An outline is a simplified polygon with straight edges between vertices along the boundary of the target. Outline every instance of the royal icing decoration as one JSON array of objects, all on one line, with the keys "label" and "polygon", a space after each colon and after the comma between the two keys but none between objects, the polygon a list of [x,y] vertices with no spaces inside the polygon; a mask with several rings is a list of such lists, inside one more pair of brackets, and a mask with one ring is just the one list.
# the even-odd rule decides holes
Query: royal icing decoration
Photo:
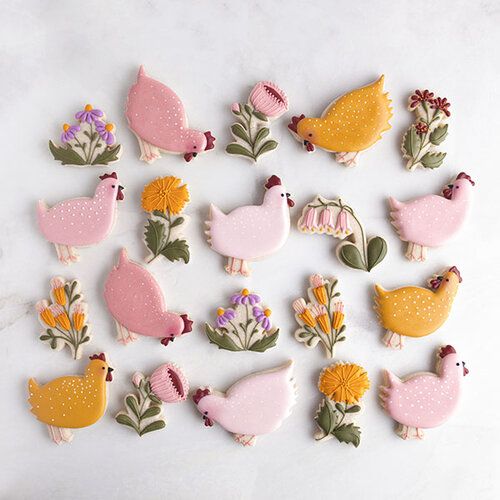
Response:
[{"label": "royal icing decoration", "polygon": [[84,109],[75,113],[76,124],[65,123],[62,127],[60,139],[62,146],[55,145],[53,141],[49,140],[49,148],[55,160],[60,161],[62,165],[71,165],[80,167],[111,164],[119,160],[122,149],[121,144],[116,144],[115,131],[115,124],[107,122],[104,112],[87,104]]},{"label": "royal icing decoration", "polygon": [[35,306],[39,320],[44,329],[39,339],[48,344],[53,349],[59,351],[67,345],[74,359],[80,359],[84,344],[91,340],[90,327],[87,321],[87,305],[83,300],[80,284],[78,280],[68,281],[60,277],[54,277],[50,282],[51,288],[49,300],[44,299],[37,302]]},{"label": "royal icing decoration", "polygon": [[136,340],[138,335],[160,338],[162,344],[166,346],[177,337],[192,331],[192,322],[187,315],[168,312],[163,293],[159,285],[152,275],[141,265],[128,259],[127,251],[122,248],[118,263],[107,276],[104,287],[104,297],[110,312],[116,323],[118,341],[125,345]]},{"label": "royal icing decoration", "polygon": [[350,166],[356,165],[360,152],[367,149],[381,139],[381,134],[391,128],[389,121],[392,115],[391,101],[387,93],[383,93],[384,76],[381,76],[376,82],[352,91],[338,98],[327,107],[320,118],[306,118],[304,114],[293,117],[288,127],[296,139],[303,144],[304,148],[310,153],[318,147],[334,154],[337,162]]},{"label": "royal icing decoration", "polygon": [[55,245],[58,258],[62,263],[67,264],[78,261],[80,256],[76,253],[75,247],[84,247],[97,244],[107,237],[113,228],[116,217],[117,207],[117,201],[123,200],[123,186],[120,185],[115,172],[111,174],[105,174],[99,177],[100,181],[92,198],[84,197],[65,200],[49,208],[44,201],[39,201],[37,209],[39,228],[47,240]]},{"label": "royal icing decoration", "polygon": [[434,93],[427,90],[417,90],[409,97],[408,110],[415,112],[416,120],[405,133],[401,147],[403,154],[403,158],[407,160],[406,168],[411,171],[419,167],[433,169],[440,167],[447,153],[439,152],[437,147],[445,140],[448,134],[448,124],[445,123],[450,115],[449,109],[450,105],[446,98],[434,97]]},{"label": "royal icing decoration", "polygon": [[411,261],[426,261],[427,247],[438,247],[444,244],[456,234],[462,227],[469,210],[472,194],[472,188],[475,184],[469,176],[462,172],[449,184],[442,190],[442,196],[436,195],[427,195],[404,203],[393,198],[389,198],[391,222],[396,229],[401,240],[408,243],[406,257]]},{"label": "royal icing decoration", "polygon": [[315,420],[319,430],[314,436],[317,441],[324,441],[334,438],[343,443],[352,444],[356,447],[360,445],[361,431],[355,424],[355,418],[362,408],[360,401],[365,392],[371,387],[367,372],[360,365],[338,362],[323,369],[319,377],[318,386],[319,391],[325,395],[315,416]]},{"label": "royal icing decoration", "polygon": [[29,395],[28,401],[31,406],[31,411],[39,421],[47,424],[51,439],[57,444],[70,442],[73,438],[72,429],[88,427],[97,422],[105,412],[107,401],[106,381],[112,381],[112,369],[107,363],[105,353],[92,355],[83,376],[66,376],[55,379],[43,385],[39,385],[35,379],[31,378],[28,383]]},{"label": "royal icing decoration", "polygon": [[367,238],[363,225],[352,208],[340,199],[329,200],[318,195],[312,201],[305,206],[298,222],[298,229],[302,232],[308,234],[327,234],[339,239],[343,240],[337,247],[336,253],[339,260],[348,267],[369,272],[376,266],[382,262],[386,255],[387,245],[384,239],[379,236]]},{"label": "royal icing decoration", "polygon": [[231,126],[231,132],[235,140],[226,147],[226,153],[241,156],[255,162],[263,155],[272,151],[277,148],[278,144],[270,135],[270,121],[276,119],[288,110],[288,99],[284,92],[274,83],[266,81],[261,81],[255,85],[250,94],[247,104],[237,103],[232,104],[231,111],[238,121]]},{"label": "royal icing decoration", "polygon": [[135,393],[128,393],[124,399],[125,408],[114,417],[118,423],[131,428],[140,436],[162,429],[166,426],[166,421],[163,416],[162,403],[176,403],[186,400],[189,390],[189,384],[181,369],[174,364],[166,363],[157,368],[149,378],[137,371],[133,376],[131,381],[136,389]]},{"label": "royal icing decoration", "polygon": [[290,228],[290,215],[289,208],[295,205],[278,177],[274,175],[266,181],[264,199],[262,205],[244,206],[237,208],[228,214],[224,214],[219,208],[212,204],[210,208],[209,218],[206,222],[208,241],[213,250],[229,259],[225,270],[232,275],[250,276],[248,262],[260,259],[277,252],[287,240]]},{"label": "royal icing decoration", "polygon": [[130,129],[134,132],[138,140],[141,153],[140,159],[148,163],[152,163],[161,156],[160,152],[176,154],[182,154],[187,163],[199,154],[213,149],[215,139],[209,131],[203,132],[189,128],[184,106],[178,96],[166,85],[147,76],[144,67],[140,66],[137,81],[129,90],[126,109],[126,115]]},{"label": "royal icing decoration", "polygon": [[386,290],[379,285],[375,285],[375,310],[378,316],[381,326],[387,330],[382,340],[387,347],[398,349],[403,349],[403,337],[424,337],[434,332],[443,325],[450,313],[452,305],[462,279],[457,268],[453,266],[441,274],[433,276],[428,282],[430,289],[414,286],[408,286],[392,290]]},{"label": "royal icing decoration", "polygon": [[227,308],[217,308],[215,326],[205,323],[206,334],[210,342],[216,345],[221,349],[232,351],[246,351],[263,352],[270,348],[275,346],[280,330],[273,325],[271,319],[271,310],[263,305],[260,296],[244,288],[241,292],[236,293],[231,296],[231,306]]},{"label": "royal icing decoration", "polygon": [[437,354],[436,373],[426,372],[416,373],[400,378],[386,370],[384,385],[380,386],[379,398],[382,406],[389,416],[398,423],[397,433],[403,440],[414,439],[422,439],[424,435],[423,429],[433,428],[445,423],[455,410],[460,397],[462,377],[466,376],[470,371],[465,367],[465,362],[461,361],[455,350],[450,344],[439,349]]},{"label": "royal icing decoration", "polygon": [[302,298],[297,299],[293,303],[296,321],[301,327],[295,331],[295,338],[310,349],[321,343],[328,358],[334,358],[337,343],[345,341],[344,306],[343,302],[339,299],[340,293],[336,291],[337,279],[326,279],[317,273],[310,277],[310,288],[308,288],[308,301]]},{"label": "royal icing decoration", "polygon": [[180,216],[185,206],[189,201],[189,193],[187,185],[182,183],[181,179],[171,176],[158,178],[146,185],[142,194],[142,207],[150,216],[145,227],[144,240],[149,252],[148,263],[161,256],[172,262],[180,260],[187,264],[190,258],[189,247],[186,240],[177,237],[185,226],[185,217]]},{"label": "royal icing decoration", "polygon": [[192,398],[203,418],[205,425],[211,427],[215,421],[234,436],[235,441],[245,446],[251,446],[255,445],[257,437],[274,431],[280,427],[284,419],[289,415],[296,400],[296,388],[292,374],[293,361],[289,361],[285,364],[270,370],[254,373],[239,380],[225,392],[216,391],[209,387],[198,388]]}]

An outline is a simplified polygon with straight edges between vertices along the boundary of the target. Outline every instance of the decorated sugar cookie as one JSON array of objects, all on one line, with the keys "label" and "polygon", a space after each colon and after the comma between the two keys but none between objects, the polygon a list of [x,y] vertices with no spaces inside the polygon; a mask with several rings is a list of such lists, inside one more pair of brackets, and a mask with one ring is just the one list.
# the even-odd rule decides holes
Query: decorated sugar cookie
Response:
[{"label": "decorated sugar cookie", "polygon": [[261,81],[255,85],[251,92],[247,104],[233,103],[231,110],[238,121],[231,126],[231,132],[235,140],[225,148],[227,153],[244,157],[256,163],[261,156],[272,151],[277,148],[278,144],[270,135],[270,122],[279,117],[288,110],[288,99],[284,92],[274,83],[266,81]]},{"label": "decorated sugar cookie", "polygon": [[232,275],[250,276],[250,270],[247,262],[261,259],[278,251],[287,240],[290,228],[290,209],[294,204],[278,176],[274,175],[266,181],[264,199],[261,205],[243,206],[235,209],[227,215],[218,208],[212,204],[210,208],[209,218],[206,222],[208,241],[213,250],[229,259],[225,270]]},{"label": "decorated sugar cookie", "polygon": [[149,252],[148,263],[161,256],[172,262],[180,260],[187,264],[190,258],[189,246],[183,238],[179,237],[186,221],[184,216],[180,216],[185,206],[189,201],[189,193],[187,185],[182,183],[181,179],[171,176],[158,178],[146,185],[142,194],[142,206],[144,210],[150,213],[145,229],[144,240]]},{"label": "decorated sugar cookie", "polygon": [[125,345],[136,340],[138,335],[160,338],[162,344],[166,346],[177,337],[192,331],[192,322],[186,314],[168,312],[163,293],[160,286],[151,273],[138,263],[129,260],[126,250],[122,248],[118,263],[107,276],[104,287],[104,296],[108,309],[115,320],[117,331],[117,340]]},{"label": "decorated sugar cookie", "polygon": [[108,364],[105,353],[91,355],[83,376],[66,376],[57,378],[43,385],[39,385],[35,379],[31,378],[28,383],[29,395],[28,401],[31,406],[31,411],[39,421],[47,425],[51,439],[57,444],[71,442],[73,435],[72,429],[82,428],[90,426],[97,422],[105,412],[107,403],[107,394],[106,381],[112,381],[112,369]]},{"label": "decorated sugar cookie", "polygon": [[53,277],[51,282],[50,300],[42,299],[35,304],[39,320],[44,329],[39,339],[48,344],[53,350],[61,350],[67,345],[74,359],[80,359],[84,345],[91,340],[90,327],[87,321],[87,305],[83,300],[80,283],[76,280],[68,281],[60,277]]},{"label": "decorated sugar cookie", "polygon": [[104,112],[99,109],[95,109],[92,105],[88,104],[74,115],[77,123],[72,124],[64,123],[60,138],[61,146],[56,145],[53,141],[49,140],[49,148],[55,160],[60,161],[62,165],[69,165],[81,167],[92,166],[104,166],[109,165],[119,160],[122,149],[121,145],[116,143],[115,130],[115,125],[107,121]]},{"label": "decorated sugar cookie", "polygon": [[448,185],[442,190],[442,196],[436,195],[427,195],[404,203],[393,198],[389,198],[391,221],[402,241],[408,242],[406,257],[411,261],[426,261],[427,247],[435,247],[442,246],[460,230],[468,213],[472,196],[472,188],[475,184],[469,176],[462,172]]},{"label": "decorated sugar cookie", "polygon": [[39,226],[41,231],[47,240],[55,245],[58,258],[63,264],[69,264],[79,260],[79,256],[74,248],[91,246],[99,243],[108,236],[114,226],[117,210],[117,201],[124,200],[123,187],[119,183],[116,173],[106,174],[99,177],[100,181],[95,191],[94,196],[90,198],[86,197],[75,198],[62,201],[49,208],[43,200],[38,202],[37,213]]},{"label": "decorated sugar cookie", "polygon": [[438,146],[447,138],[449,125],[445,123],[450,115],[449,109],[450,105],[446,98],[434,97],[434,93],[427,90],[416,90],[409,98],[408,110],[415,112],[416,119],[404,135],[401,147],[404,159],[407,160],[406,168],[411,171],[415,170],[417,167],[433,169],[440,167],[447,153],[440,152]]},{"label": "decorated sugar cookie", "polygon": [[317,441],[324,441],[334,438],[343,443],[352,444],[356,447],[360,445],[361,431],[354,420],[362,408],[360,400],[364,394],[370,387],[370,383],[367,372],[361,366],[350,363],[337,362],[322,370],[318,383],[318,388],[325,396],[320,405],[315,417],[315,421],[320,430],[314,436]]},{"label": "decorated sugar cookie", "polygon": [[257,437],[273,432],[280,427],[284,419],[288,417],[296,400],[296,386],[292,375],[293,361],[288,362],[276,368],[251,374],[241,379],[231,386],[225,393],[216,391],[209,387],[199,388],[192,397],[207,426],[211,427],[213,423],[217,423],[234,435],[235,441],[245,446],[251,446],[255,445]]},{"label": "decorated sugar cookie", "polygon": [[298,222],[298,229],[302,232],[308,234],[327,234],[339,239],[343,240],[337,247],[336,251],[338,259],[345,265],[354,269],[369,271],[382,262],[386,255],[387,245],[383,238],[376,236],[367,238],[364,227],[353,209],[339,198],[331,200],[318,196],[305,206]]},{"label": "decorated sugar cookie", "polygon": [[387,330],[382,340],[387,347],[398,349],[403,349],[403,337],[424,337],[434,332],[442,326],[450,314],[452,305],[462,279],[457,268],[453,266],[442,273],[434,276],[429,280],[430,289],[414,286],[407,286],[392,290],[386,290],[379,285],[375,285],[375,310],[378,316],[381,326]]},{"label": "decorated sugar cookie", "polygon": [[309,348],[313,348],[320,343],[323,347],[328,358],[334,358],[337,343],[346,340],[345,332],[346,328],[344,321],[344,303],[339,299],[340,293],[336,290],[337,278],[326,279],[317,273],[310,277],[310,287],[308,291],[308,301],[302,298],[297,299],[293,303],[296,321],[301,326],[295,332],[295,338]]},{"label": "decorated sugar cookie", "polygon": [[189,127],[184,107],[180,99],[170,88],[146,75],[145,68],[141,66],[138,73],[137,82],[129,89],[126,108],[126,115],[130,129],[134,132],[138,140],[141,153],[140,159],[148,163],[152,163],[161,156],[161,152],[183,155],[184,159],[188,162],[201,153],[213,149],[215,139],[209,131],[203,132]]},{"label": "decorated sugar cookie", "polygon": [[221,349],[232,351],[246,351],[263,352],[270,348],[275,346],[280,331],[272,324],[271,315],[271,310],[263,305],[260,296],[244,288],[241,292],[236,293],[231,296],[231,306],[227,308],[217,308],[215,325],[205,324],[206,335],[211,343],[216,345]]},{"label": "decorated sugar cookie", "polygon": [[356,166],[360,152],[369,148],[381,138],[381,134],[391,128],[389,121],[392,115],[391,101],[387,93],[383,92],[384,76],[382,76],[376,81],[364,87],[356,89],[338,98],[327,107],[320,118],[306,118],[304,114],[293,117],[288,127],[296,139],[303,144],[308,153],[314,151],[318,147],[334,154],[337,162],[350,166]]},{"label": "decorated sugar cookie", "polygon": [[136,390],[135,393],[128,393],[124,399],[125,408],[114,417],[118,423],[131,428],[141,437],[148,433],[163,429],[166,425],[166,421],[163,416],[162,403],[176,403],[186,400],[189,390],[189,384],[181,369],[174,364],[169,363],[159,366],[149,378],[137,371],[132,378],[132,382]]},{"label": "decorated sugar cookie", "polygon": [[398,423],[397,433],[403,440],[414,439],[422,439],[424,435],[423,429],[433,428],[445,423],[454,411],[459,401],[461,389],[462,378],[470,372],[465,366],[465,362],[461,361],[455,350],[450,344],[438,349],[436,367],[436,373],[426,372],[419,372],[400,378],[386,370],[384,384],[380,388],[379,396],[381,404],[389,416]]}]

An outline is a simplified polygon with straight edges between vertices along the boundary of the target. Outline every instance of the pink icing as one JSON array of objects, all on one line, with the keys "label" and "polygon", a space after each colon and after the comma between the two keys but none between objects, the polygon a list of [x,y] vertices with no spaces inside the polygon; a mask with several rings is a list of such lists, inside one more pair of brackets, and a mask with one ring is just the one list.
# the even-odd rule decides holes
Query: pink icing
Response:
[{"label": "pink icing", "polygon": [[92,198],[76,198],[63,201],[50,208],[43,201],[39,201],[37,209],[39,226],[46,239],[52,243],[77,247],[97,244],[109,234],[113,226],[116,212],[117,199],[121,199],[121,188],[117,179],[113,177],[107,177],[100,181]]},{"label": "pink icing", "polygon": [[188,153],[200,153],[209,148],[208,140],[213,143],[213,138],[200,131],[189,128],[183,104],[177,95],[167,86],[147,76],[142,65],[138,74],[137,81],[131,88],[128,94],[126,114],[131,130],[141,139],[167,152],[183,154]]},{"label": "pink icing", "polygon": [[463,177],[456,180],[451,187],[451,200],[443,196],[435,195],[424,196],[405,203],[399,201],[394,198],[389,198],[392,222],[397,230],[401,240],[417,244],[426,247],[437,247],[443,244],[457,233],[463,224],[469,209],[473,183],[469,180]]},{"label": "pink icing", "polygon": [[468,373],[463,364],[453,350],[438,361],[436,368],[437,373],[417,373],[402,379],[386,371],[387,385],[381,388],[381,396],[385,410],[396,422],[410,427],[421,428],[432,428],[440,425],[447,420],[457,405],[460,394],[460,383],[463,376]]},{"label": "pink icing", "polygon": [[151,337],[163,337],[179,336],[184,332],[185,324],[184,320],[179,314],[167,312],[164,298],[161,288],[152,275],[142,266],[129,260],[125,249],[122,249],[118,265],[113,267],[106,280],[104,288],[104,297],[111,314],[117,322],[132,332]]},{"label": "pink icing", "polygon": [[228,389],[225,394],[212,394],[204,395],[197,403],[198,410],[209,419],[218,423],[229,432],[237,434],[257,436],[269,433],[279,428],[285,418],[289,415],[296,398],[295,387],[292,377],[293,362],[290,361],[283,366],[267,371],[252,374],[240,380]]},{"label": "pink icing", "polygon": [[209,228],[208,232],[210,245],[215,251],[224,256],[249,261],[255,260],[272,254],[281,248],[286,241],[290,228],[290,218],[289,205],[293,203],[289,198],[284,187],[279,183],[269,188],[265,193],[262,205],[254,206],[245,206],[237,208],[227,215],[214,205],[211,205],[208,224]]}]

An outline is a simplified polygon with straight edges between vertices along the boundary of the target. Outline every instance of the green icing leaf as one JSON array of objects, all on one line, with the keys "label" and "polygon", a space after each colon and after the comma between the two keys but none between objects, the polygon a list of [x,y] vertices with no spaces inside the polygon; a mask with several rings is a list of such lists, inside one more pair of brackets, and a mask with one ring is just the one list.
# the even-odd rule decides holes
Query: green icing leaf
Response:
[{"label": "green icing leaf", "polygon": [[253,153],[240,144],[235,143],[231,143],[226,147],[226,151],[228,154],[239,155],[247,157],[255,160]]},{"label": "green icing leaf", "polygon": [[126,404],[131,410],[137,418],[140,418],[140,414],[139,407],[137,399],[134,395],[128,395],[125,400]]},{"label": "green icing leaf", "polygon": [[262,113],[254,110],[253,113],[254,116],[260,120],[263,121],[267,122],[268,121],[268,117]]},{"label": "green icing leaf", "polygon": [[161,249],[160,254],[167,258],[169,261],[173,262],[179,260],[183,260],[186,265],[189,262],[190,258],[189,246],[185,240],[176,239],[176,240],[169,242]]},{"label": "green icing leaf", "polygon": [[377,236],[370,239],[367,248],[367,259],[368,261],[367,266],[367,270],[370,271],[384,259],[386,255],[387,251],[387,246],[386,241],[382,238]]},{"label": "green icing leaf", "polygon": [[116,417],[115,420],[120,424],[128,426],[136,430],[137,430],[136,424],[134,422],[129,416],[123,413],[119,413]]},{"label": "green icing leaf", "polygon": [[346,413],[345,412],[345,409],[343,405],[337,402],[335,405],[336,410],[340,412],[342,414]]},{"label": "green icing leaf", "polygon": [[179,217],[173,221],[170,226],[171,229],[176,227],[179,226],[184,223],[184,219],[183,217]]},{"label": "green icing leaf", "polygon": [[350,243],[346,243],[340,248],[339,255],[340,260],[347,266],[355,269],[366,270],[365,264],[359,250],[354,244]]},{"label": "green icing leaf", "polygon": [[268,140],[261,145],[256,154],[256,158],[263,154],[271,151],[277,148],[278,144],[275,140]]},{"label": "green icing leaf", "polygon": [[279,334],[279,330],[278,330],[271,335],[266,335],[248,347],[248,350],[256,352],[263,352],[270,348],[275,347],[277,339]]},{"label": "green icing leaf", "polygon": [[413,157],[417,154],[421,146],[421,136],[417,133],[416,129],[413,125],[406,133],[403,140],[403,148],[408,156]]},{"label": "green icing leaf", "polygon": [[165,421],[161,420],[160,420],[153,422],[148,425],[143,429],[140,432],[140,436],[142,436],[147,433],[163,429],[166,425]]},{"label": "green icing leaf", "polygon": [[360,411],[361,409],[362,408],[358,405],[354,405],[349,407],[345,410],[345,413],[356,413]]},{"label": "green icing leaf", "polygon": [[430,142],[434,145],[438,145],[442,143],[446,138],[448,134],[448,124],[444,124],[444,125],[439,126],[435,129],[434,129],[430,135]]},{"label": "green icing leaf", "polygon": [[64,165],[86,165],[85,160],[74,150],[68,145],[65,147],[61,147],[57,146],[51,141],[49,141],[49,148],[55,160],[60,161]]},{"label": "green icing leaf", "polygon": [[162,218],[166,220],[168,220],[168,219],[164,212],[160,210],[155,210],[151,213],[156,216]]},{"label": "green icing leaf", "polygon": [[250,105],[246,104],[244,104],[244,108],[248,115],[251,115],[253,111],[253,109]]},{"label": "green icing leaf", "polygon": [[151,406],[142,414],[141,419],[144,419],[153,417],[159,415],[161,412],[161,407],[159,406]]},{"label": "green icing leaf", "polygon": [[50,347],[53,349],[56,349],[57,347],[57,340],[54,338],[53,338],[50,343]]},{"label": "green icing leaf", "polygon": [[98,154],[92,162],[92,165],[107,165],[118,160],[120,153],[121,149],[121,145],[117,144],[116,146],[110,147],[105,148],[102,152]]},{"label": "green icing leaf", "polygon": [[335,437],[341,442],[352,444],[356,447],[358,447],[360,443],[360,428],[356,426],[353,423],[341,425],[334,430],[331,434]]},{"label": "green icing leaf", "polygon": [[250,140],[248,135],[244,128],[241,124],[237,123],[236,123],[231,126],[231,130],[234,136],[239,138],[246,142],[248,144],[250,144]]},{"label": "green icing leaf", "polygon": [[161,406],[162,402],[157,396],[152,393],[149,393],[148,398],[154,403]]},{"label": "green icing leaf", "polygon": [[438,168],[442,164],[445,157],[447,153],[443,153],[435,152],[437,153],[428,152],[421,158],[420,163],[426,168],[432,168],[430,169]]},{"label": "green icing leaf", "polygon": [[160,255],[159,254],[162,249],[163,242],[165,235],[165,227],[163,223],[159,221],[152,219],[148,219],[147,225],[145,227],[145,241],[148,248],[154,256]]},{"label": "green icing leaf", "polygon": [[205,325],[205,331],[210,343],[217,345],[221,349],[235,352],[243,350],[242,348],[237,346],[233,340],[227,335],[219,333],[207,323]]},{"label": "green icing leaf", "polygon": [[41,341],[45,341],[50,339],[52,337],[49,335],[41,335],[40,338]]},{"label": "green icing leaf", "polygon": [[324,432],[325,436],[331,433],[334,428],[336,424],[337,418],[334,410],[330,402],[325,398],[321,403],[318,411],[315,417],[315,421],[322,430]]},{"label": "green icing leaf", "polygon": [[257,133],[255,137],[254,144],[258,146],[259,142],[266,138],[269,134],[270,132],[269,128],[265,127],[262,127]]}]

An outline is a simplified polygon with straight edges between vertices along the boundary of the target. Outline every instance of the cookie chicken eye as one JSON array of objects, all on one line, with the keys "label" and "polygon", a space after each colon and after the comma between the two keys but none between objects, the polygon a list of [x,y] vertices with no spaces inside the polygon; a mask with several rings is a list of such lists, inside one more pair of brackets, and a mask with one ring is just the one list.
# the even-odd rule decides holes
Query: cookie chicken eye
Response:
[{"label": "cookie chicken eye", "polygon": [[459,364],[457,361],[456,366],[460,366],[460,362]]},{"label": "cookie chicken eye", "polygon": [[308,136],[311,137],[314,135],[311,133],[309,133]]},{"label": "cookie chicken eye", "polygon": [[195,149],[198,147],[195,145],[192,147]]},{"label": "cookie chicken eye", "polygon": [[116,186],[117,185],[112,185],[112,188],[115,188]]},{"label": "cookie chicken eye", "polygon": [[282,197],[286,196],[282,193],[281,196]]}]

